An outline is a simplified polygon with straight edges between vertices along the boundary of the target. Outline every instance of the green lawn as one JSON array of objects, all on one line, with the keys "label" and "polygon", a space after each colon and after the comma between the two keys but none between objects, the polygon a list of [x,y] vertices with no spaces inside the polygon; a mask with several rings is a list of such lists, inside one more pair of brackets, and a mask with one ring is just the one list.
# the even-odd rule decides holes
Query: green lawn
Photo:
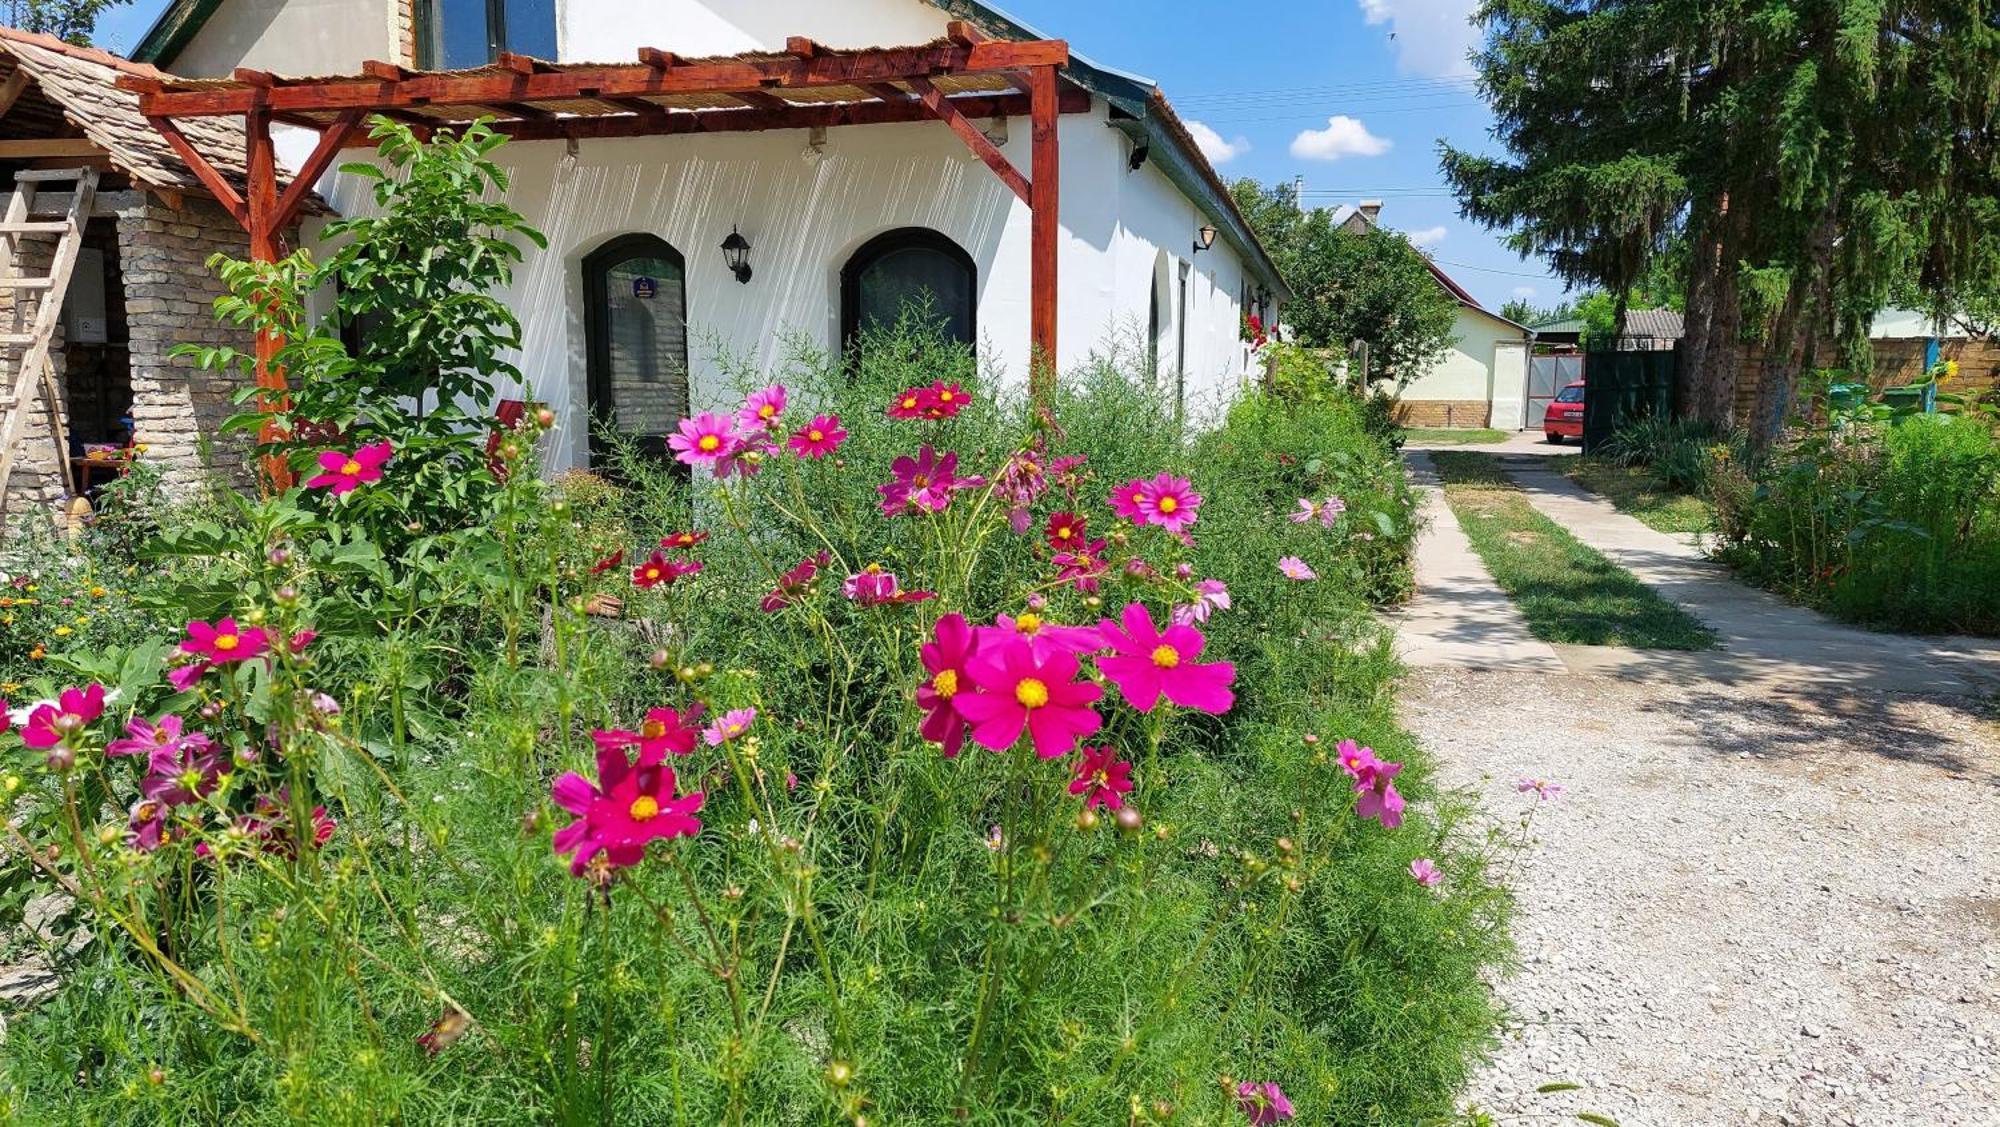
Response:
[{"label": "green lawn", "polygon": [[1705,626],[1535,510],[1490,454],[1441,451],[1432,455],[1444,485],[1446,498],[1471,543],[1500,587],[1513,599],[1536,637],[1555,644],[1612,645],[1649,649],[1694,650],[1714,648],[1717,639]]},{"label": "green lawn", "polygon": [[1419,445],[1452,445],[1495,444],[1504,442],[1507,436],[1505,432],[1490,428],[1404,428],[1403,433],[1406,444]]},{"label": "green lawn", "polygon": [[1667,489],[1646,468],[1621,466],[1591,458],[1566,459],[1565,473],[1579,485],[1610,500],[1618,509],[1659,531],[1669,533],[1703,533],[1712,529],[1712,513],[1707,503],[1701,498]]}]

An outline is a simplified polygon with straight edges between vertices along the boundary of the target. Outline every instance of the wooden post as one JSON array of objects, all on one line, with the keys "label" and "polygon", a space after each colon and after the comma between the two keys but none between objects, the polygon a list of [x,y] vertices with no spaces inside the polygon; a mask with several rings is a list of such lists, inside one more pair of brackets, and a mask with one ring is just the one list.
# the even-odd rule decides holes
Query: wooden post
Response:
[{"label": "wooden post", "polygon": [[1031,394],[1038,407],[1047,407],[1052,403],[1057,368],[1058,286],[1058,243],[1060,230],[1058,69],[1054,66],[1035,66],[1030,72],[1032,135],[1030,195],[1031,219]]},{"label": "wooden post", "polygon": [[[251,261],[268,264],[279,258],[278,238],[283,224],[279,213],[274,150],[270,133],[272,114],[266,106],[251,110],[245,117],[247,174],[245,200]],[[255,342],[255,380],[264,393],[259,404],[265,412],[281,411],[286,405],[286,383],[284,371],[271,362],[284,343],[280,335],[260,329]],[[268,455],[262,462],[263,485],[268,492],[282,492],[292,485],[292,474],[284,458]],[[274,421],[267,420],[260,432],[260,441],[270,443],[282,437],[284,432]]]}]

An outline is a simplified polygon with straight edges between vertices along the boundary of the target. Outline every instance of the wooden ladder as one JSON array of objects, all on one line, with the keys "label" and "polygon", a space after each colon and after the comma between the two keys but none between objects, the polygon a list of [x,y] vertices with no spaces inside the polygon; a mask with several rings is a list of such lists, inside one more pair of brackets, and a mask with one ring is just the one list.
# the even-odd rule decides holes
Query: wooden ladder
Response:
[{"label": "wooden ladder", "polygon": [[[11,376],[11,386],[0,384],[0,391],[11,392],[0,403],[0,534],[4,534],[10,476],[23,446],[26,428],[39,396],[45,397],[59,475],[70,494],[75,492],[62,418],[62,403],[49,350],[94,201],[100,172],[92,167],[78,168],[27,170],[16,173],[14,192],[0,225],[0,289],[13,295],[11,326],[0,330],[0,372]],[[59,238],[46,275],[24,274],[20,268],[23,237],[54,234]],[[35,203],[39,188],[48,184],[73,188],[67,213],[60,219],[36,218]]]}]

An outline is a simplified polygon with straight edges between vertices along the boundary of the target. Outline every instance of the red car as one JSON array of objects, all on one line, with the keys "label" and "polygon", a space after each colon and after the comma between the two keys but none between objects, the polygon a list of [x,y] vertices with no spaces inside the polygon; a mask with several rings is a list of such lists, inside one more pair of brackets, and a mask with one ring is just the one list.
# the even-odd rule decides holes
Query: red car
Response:
[{"label": "red car", "polygon": [[1579,380],[1563,387],[1547,408],[1543,427],[1547,443],[1560,445],[1566,437],[1581,440],[1583,431],[1585,383]]}]

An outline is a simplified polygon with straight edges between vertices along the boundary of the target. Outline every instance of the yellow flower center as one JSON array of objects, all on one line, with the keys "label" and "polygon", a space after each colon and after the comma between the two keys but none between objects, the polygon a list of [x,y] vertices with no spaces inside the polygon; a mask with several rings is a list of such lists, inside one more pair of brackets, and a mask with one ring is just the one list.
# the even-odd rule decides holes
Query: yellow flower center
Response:
[{"label": "yellow flower center", "polygon": [[641,726],[641,735],[647,739],[658,739],[666,734],[666,725],[661,721],[653,719],[648,719]]},{"label": "yellow flower center", "polygon": [[213,645],[216,650],[224,652],[231,652],[238,648],[240,640],[236,634],[219,634],[214,638]]},{"label": "yellow flower center", "polygon": [[955,696],[959,688],[957,670],[947,669],[937,673],[932,680],[931,685],[934,692],[939,698],[948,700]]},{"label": "yellow flower center", "polygon": [[1024,612],[1017,618],[1015,623],[1017,631],[1023,634],[1032,636],[1038,632],[1042,625],[1042,621],[1037,614],[1030,612]]},{"label": "yellow flower center", "polygon": [[817,443],[824,440],[824,432],[818,429],[811,429],[808,433],[809,442]]},{"label": "yellow flower center", "polygon": [[348,476],[358,475],[363,469],[362,465],[356,460],[350,458],[344,462],[341,468],[341,474]]},{"label": "yellow flower center", "polygon": [[927,488],[930,483],[930,479],[927,475],[917,474],[912,479],[912,484],[919,488]]},{"label": "yellow flower center", "polygon": [[1156,506],[1161,512],[1170,514],[1177,510],[1178,506],[1178,500],[1174,497],[1170,495],[1161,497],[1157,502]]},{"label": "yellow flower center", "polygon": [[953,393],[948,390],[939,392],[939,398],[940,402],[947,403],[952,402],[955,398]]},{"label": "yellow flower center", "polygon": [[1107,769],[1099,769],[1092,775],[1092,781],[1099,786],[1109,786],[1109,777]]},{"label": "yellow flower center", "polygon": [[649,580],[656,580],[660,578],[662,574],[661,570],[655,567],[648,567],[645,572],[646,576]]},{"label": "yellow flower center", "polygon": [[902,402],[902,406],[906,409],[914,409],[918,404],[918,400],[914,397],[906,397]]},{"label": "yellow flower center", "polygon": [[1162,644],[1154,649],[1151,654],[1151,660],[1155,666],[1164,669],[1171,669],[1177,667],[1181,660],[1181,656],[1174,647]]},{"label": "yellow flower center", "polygon": [[647,821],[658,815],[660,809],[658,801],[650,795],[640,795],[631,805],[628,812],[631,818],[637,821]]},{"label": "yellow flower center", "polygon": [[758,411],[759,418],[769,419],[775,416],[776,412],[774,406],[767,404],[760,407]]},{"label": "yellow flower center", "polygon": [[719,448],[720,440],[718,436],[711,434],[701,436],[697,444],[699,449],[705,452],[712,452]]},{"label": "yellow flower center", "polygon": [[1047,705],[1049,701],[1049,692],[1047,687],[1042,681],[1032,678],[1025,678],[1017,683],[1015,694],[1017,702],[1028,709],[1036,709]]},{"label": "yellow flower center", "polygon": [[1073,529],[1068,526],[1063,526],[1058,529],[1056,534],[1059,539],[1066,540],[1070,539],[1073,534]]}]

